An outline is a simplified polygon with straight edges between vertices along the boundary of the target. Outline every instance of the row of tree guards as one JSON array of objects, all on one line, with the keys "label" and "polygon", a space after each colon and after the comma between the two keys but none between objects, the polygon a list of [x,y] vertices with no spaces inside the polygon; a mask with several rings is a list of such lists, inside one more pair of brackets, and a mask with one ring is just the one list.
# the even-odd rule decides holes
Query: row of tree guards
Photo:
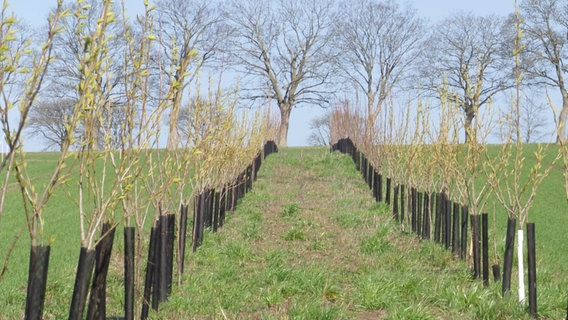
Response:
[{"label": "row of tree guards", "polygon": [[[177,257],[178,275],[183,274],[187,235],[188,205],[182,204],[180,210],[179,223],[176,227],[176,214],[161,215],[151,226],[144,286],[141,319],[147,319],[150,308],[158,310],[160,303],[166,301],[171,293],[174,275],[174,264]],[[87,308],[87,319],[91,320],[106,319],[106,296],[107,276],[111,260],[111,254],[117,225],[106,221],[101,228],[101,239],[94,250],[81,248],[69,314],[69,319],[83,319],[85,308]],[[229,183],[219,189],[205,189],[195,196],[193,219],[192,248],[193,253],[203,242],[204,229],[209,228],[216,232],[223,226],[226,212],[234,210],[239,199],[252,189],[252,183],[256,180],[263,158],[279,150],[274,141],[268,141],[250,164]],[[43,314],[50,247],[46,246],[32,247],[30,258],[30,276],[28,282],[25,316],[26,319],[41,319]],[[124,316],[120,319],[133,320],[135,313],[135,242],[136,232],[135,227],[124,227]],[[177,236],[177,256],[176,253],[176,234]]]},{"label": "row of tree guards", "polygon": [[[253,161],[235,180],[232,184],[225,186],[220,190],[211,189],[207,189],[195,196],[194,205],[194,214],[192,251],[195,252],[198,247],[202,245],[203,241],[203,232],[205,228],[211,228],[213,232],[217,232],[219,228],[223,226],[225,218],[226,211],[232,211],[236,208],[237,201],[252,189],[252,182],[256,181],[258,171],[262,162],[262,154],[265,158],[269,155],[278,151],[276,143],[272,140],[265,143],[263,152],[258,154]],[[180,254],[182,257],[185,250],[184,237],[180,237]],[[180,265],[181,272],[183,272],[183,259]],[[185,226],[182,220],[182,228]]]},{"label": "row of tree guards", "polygon": [[[387,176],[385,182],[381,173],[375,169],[364,153],[359,151],[350,138],[344,138],[332,145],[331,151],[338,151],[350,155],[371,190],[377,202],[384,202],[392,207],[392,218],[406,227],[410,227],[411,232],[424,240],[432,240],[442,245],[460,259],[470,261],[473,268],[473,278],[483,280],[484,285],[488,286],[490,277],[489,254],[489,233],[488,214],[470,215],[467,206],[451,200],[445,192],[423,192],[414,187],[401,184],[392,185],[392,179]],[[495,282],[502,281],[502,294],[507,295],[510,289],[513,259],[514,241],[514,235],[516,228],[516,219],[508,218],[502,277],[500,265],[495,264],[490,267]],[[536,267],[535,244],[535,232],[534,223],[527,223],[528,269],[529,301],[529,310],[532,316],[537,316]],[[523,276],[524,272],[520,269],[519,276]]]}]

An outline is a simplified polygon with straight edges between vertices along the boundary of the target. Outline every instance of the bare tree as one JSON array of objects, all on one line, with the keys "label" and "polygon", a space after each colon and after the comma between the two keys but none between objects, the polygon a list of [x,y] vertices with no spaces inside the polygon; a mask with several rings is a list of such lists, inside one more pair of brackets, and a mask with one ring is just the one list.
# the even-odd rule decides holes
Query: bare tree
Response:
[{"label": "bare tree", "polygon": [[171,93],[172,107],[170,111],[168,147],[172,149],[178,142],[177,119],[181,109],[184,91],[198,73],[205,63],[212,59],[214,55],[218,50],[222,41],[227,35],[220,23],[221,16],[217,9],[213,6],[211,1],[201,0],[196,1],[176,0],[162,0],[157,3],[157,25],[159,33],[159,52],[157,56],[159,67],[170,83],[175,83],[175,91]]},{"label": "bare tree", "polygon": [[[68,15],[62,20],[61,31],[54,40],[54,59],[49,71],[47,94],[50,99],[72,99],[76,101],[82,94],[80,84],[85,78],[84,70],[76,67],[80,64],[92,41],[91,36],[96,30],[101,13],[106,8],[102,1],[88,0],[80,4],[76,3],[69,3],[66,9],[70,12],[83,12],[84,17],[76,14]],[[104,108],[110,108],[121,105],[120,101],[124,99],[123,87],[124,71],[123,57],[125,42],[122,25],[119,15],[113,13],[121,11],[116,4],[112,10],[113,14],[111,22],[106,30],[109,44],[108,48],[109,62],[100,68],[110,71],[100,81],[99,85],[102,89],[104,102],[109,104]],[[93,133],[98,136],[91,147],[97,149],[103,146],[101,131],[106,130],[99,122]],[[120,113],[113,113],[116,118]],[[119,125],[121,121],[113,121]],[[106,123],[112,119],[106,119]]]},{"label": "bare tree", "polygon": [[238,70],[253,82],[260,81],[258,85],[251,84],[241,89],[252,93],[247,97],[254,99],[270,99],[275,100],[280,112],[280,124],[278,136],[278,144],[286,146],[290,115],[293,108],[302,103],[326,104],[329,93],[324,86],[329,83],[332,70],[329,62],[332,54],[331,41],[331,26],[334,22],[333,17],[332,1],[304,0],[282,0],[273,2],[249,0],[247,1],[233,1],[226,14],[229,23],[235,31],[234,36],[228,45],[227,52]]},{"label": "bare tree", "polygon": [[[500,138],[504,141],[509,132],[513,133],[511,140],[515,142],[519,140],[528,143],[536,142],[541,140],[546,136],[546,132],[544,132],[548,126],[546,115],[546,113],[550,108],[544,103],[537,102],[535,96],[527,96],[520,100],[519,110],[502,111],[500,117],[505,123],[501,125],[505,132],[500,132]],[[515,114],[519,111],[519,115]],[[519,133],[520,137],[517,136]]]},{"label": "bare tree", "polygon": [[481,107],[491,101],[495,95],[511,87],[513,83],[511,58],[511,54],[505,51],[507,37],[503,37],[505,18],[493,15],[485,16],[477,16],[471,13],[460,13],[443,20],[433,28],[433,33],[428,42],[429,46],[424,56],[426,60],[421,63],[424,67],[420,74],[424,88],[433,92],[439,97],[457,102],[464,115],[464,128],[466,140],[470,138],[472,124]]},{"label": "bare tree", "polygon": [[32,136],[39,136],[45,143],[44,150],[48,150],[56,147],[58,151],[62,151],[66,143],[69,139],[70,132],[68,131],[70,118],[72,117],[75,107],[76,101],[71,99],[61,99],[41,102],[31,108],[26,128]]},{"label": "bare tree", "polygon": [[309,144],[315,146],[326,146],[330,145],[330,128],[331,112],[326,112],[312,119],[309,126],[312,131],[308,138]]},{"label": "bare tree", "polygon": [[392,92],[394,87],[402,80],[406,72],[419,54],[424,31],[424,23],[417,15],[415,10],[410,7],[400,7],[397,2],[390,0],[357,0],[350,2],[344,2],[340,11],[342,15],[336,26],[336,46],[341,53],[338,60],[338,65],[351,84],[353,81],[359,89],[365,94],[367,106],[367,134],[373,134],[369,130],[373,130],[375,121],[385,101]]},{"label": "bare tree", "polygon": [[[7,2],[0,9],[0,67],[0,124],[7,150],[2,152],[2,159],[0,163],[0,171],[3,177],[0,183],[0,220],[3,216],[6,202],[6,194],[13,184],[14,174],[20,183],[20,170],[27,162],[22,158],[23,148],[21,136],[29,118],[30,110],[43,86],[46,73],[52,57],[53,40],[58,29],[60,20],[64,14],[61,9],[62,1],[60,0],[49,20],[47,31],[39,41],[40,47],[37,53],[33,51],[29,29],[17,20],[15,16],[9,12]],[[35,197],[36,203],[40,203],[40,211],[50,195],[58,181],[58,176],[54,174],[46,185],[46,192],[40,197]],[[35,211],[30,215],[30,207],[26,203],[23,207],[26,213],[28,230],[32,235],[34,222],[41,220],[41,212]],[[19,236],[16,236],[11,247],[6,253],[2,253],[3,267],[0,273],[0,282],[6,273],[15,244]],[[13,119],[14,112],[19,112],[17,121]],[[37,292],[45,291],[45,288],[40,288],[36,285]],[[28,194],[21,193],[25,200]],[[30,273],[35,272],[30,265]],[[26,317],[28,317],[28,310],[26,305]],[[39,308],[44,307],[41,302]],[[14,160],[17,155],[18,161]]]},{"label": "bare tree", "polygon": [[565,78],[568,70],[568,66],[564,62],[565,58],[568,53],[567,37],[568,29],[568,7],[565,1],[553,0],[523,0],[520,7],[524,22],[522,26],[527,40],[525,72],[529,81],[541,85],[557,88],[562,100],[562,107],[556,120],[559,126],[557,141],[566,141],[566,122],[568,115],[568,87]]},{"label": "bare tree", "polygon": [[[6,168],[13,159],[12,154],[22,146],[21,135],[25,127],[31,107],[45,83],[43,80],[52,56],[52,46],[55,30],[49,29],[48,47],[42,48],[41,52],[34,52],[32,43],[33,33],[29,26],[18,20],[9,11],[5,6],[0,11],[0,47],[4,48],[0,51],[0,77],[2,85],[0,85],[0,122],[3,134],[3,143],[7,143],[7,152],[2,154],[2,160],[0,164],[0,171]],[[12,116],[15,108],[20,110],[20,118],[18,122],[13,121]],[[30,69],[35,71],[36,67],[39,74],[30,74]],[[34,84],[28,83],[30,79],[34,80]],[[45,37],[38,41],[43,43]],[[49,28],[54,27],[50,24]],[[44,32],[41,37],[45,36]]]},{"label": "bare tree", "polygon": [[214,124],[213,119],[223,118],[223,111],[215,107],[215,103],[214,99],[204,98],[199,96],[191,99],[187,106],[181,109],[177,121],[178,134],[188,146],[196,146],[199,141],[203,141],[213,129]]},{"label": "bare tree", "polygon": [[545,116],[546,111],[549,111],[548,106],[544,103],[540,103],[531,98],[527,97],[521,107],[521,128],[523,136],[521,138],[527,143],[541,141],[547,134],[543,131],[549,126]]},{"label": "bare tree", "polygon": [[[77,84],[84,78],[83,71],[76,67],[80,61],[82,54],[86,51],[92,40],[90,36],[95,30],[97,26],[97,20],[104,7],[101,1],[93,0],[87,0],[80,5],[84,7],[78,9],[88,16],[83,19],[74,15],[68,15],[62,21],[61,31],[54,40],[54,56],[55,58],[50,71],[51,75],[49,79],[49,92],[51,96],[59,98],[64,97],[68,97],[76,99],[80,93]],[[109,25],[107,32],[109,34],[110,48],[109,53],[113,60],[109,68],[112,68],[112,72],[115,76],[108,81],[103,81],[101,84],[109,96],[113,91],[117,89],[122,73],[123,67],[121,58],[125,43],[124,44],[122,25],[119,17],[115,17],[115,21]],[[77,11],[79,4],[75,3],[69,3],[66,8],[71,12]],[[119,8],[115,6],[113,12],[120,12]]]}]

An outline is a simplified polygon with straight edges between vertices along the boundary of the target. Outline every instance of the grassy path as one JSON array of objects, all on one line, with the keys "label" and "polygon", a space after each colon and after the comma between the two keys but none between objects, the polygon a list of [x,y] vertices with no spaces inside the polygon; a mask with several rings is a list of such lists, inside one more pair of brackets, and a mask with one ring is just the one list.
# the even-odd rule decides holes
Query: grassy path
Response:
[{"label": "grassy path", "polygon": [[389,217],[389,207],[373,202],[371,193],[347,157],[336,153],[331,155],[324,149],[283,148],[280,153],[270,156],[264,163],[253,191],[242,200],[236,212],[230,214],[222,232],[206,234],[203,246],[194,254],[189,255],[182,285],[175,288],[168,302],[161,305],[159,313],[151,315],[152,319],[432,319],[529,319],[512,299],[500,299],[498,284],[493,284],[486,290],[479,281],[471,281],[467,266],[454,260],[448,252],[428,242],[421,242],[411,236],[404,235]]}]

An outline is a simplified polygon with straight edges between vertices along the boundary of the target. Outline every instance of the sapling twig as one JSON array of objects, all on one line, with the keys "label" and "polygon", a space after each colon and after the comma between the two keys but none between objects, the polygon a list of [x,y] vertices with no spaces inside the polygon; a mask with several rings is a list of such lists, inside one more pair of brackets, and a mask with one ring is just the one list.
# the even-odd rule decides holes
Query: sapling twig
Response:
[{"label": "sapling twig", "polygon": [[[527,167],[527,154],[521,135],[520,121],[514,121],[514,126],[502,123],[503,143],[497,156],[492,156],[486,153],[484,161],[489,183],[497,200],[503,207],[510,218],[518,219],[518,272],[519,280],[518,297],[520,304],[525,302],[523,247],[523,232],[524,224],[528,222],[529,212],[539,187],[550,172],[554,164],[558,160],[558,156],[545,163],[545,155],[548,147],[539,144],[533,154],[534,164],[528,168],[528,174],[526,173]],[[510,105],[511,111],[510,113],[519,117],[522,100],[522,87],[524,75],[521,70],[520,59],[525,48],[522,35],[521,20],[518,9],[515,2],[515,27],[516,33],[513,53],[515,60],[514,72],[516,81],[515,91]]]},{"label": "sapling twig", "polygon": [[[27,163],[20,138],[21,131],[25,126],[28,113],[35,101],[48,67],[51,57],[53,39],[59,30],[59,21],[67,15],[67,11],[63,9],[61,0],[57,6],[49,21],[47,39],[39,56],[34,57],[34,64],[28,75],[24,89],[17,103],[21,113],[19,125],[14,132],[9,128],[8,113],[14,104],[6,100],[8,96],[4,90],[10,90],[3,87],[1,93],[7,106],[2,109],[3,127],[6,141],[9,146],[8,154],[4,157],[2,167],[8,162],[12,163],[8,166],[7,175],[12,167],[19,185],[24,204],[24,209],[27,219],[29,233],[32,245],[44,244],[44,228],[43,209],[55,190],[65,179],[64,171],[69,154],[72,136],[67,140],[54,169],[45,187],[36,189],[27,170]],[[10,25],[16,20],[5,19],[3,26],[7,26],[6,34],[1,40],[9,42],[1,44],[8,47],[12,31]],[[5,2],[2,15],[4,16],[7,9],[7,2]],[[8,76],[4,67],[2,76]],[[23,51],[16,54],[16,56],[22,57]],[[70,123],[69,128],[77,124]],[[12,62],[18,65],[18,60]],[[27,50],[26,46],[20,50]],[[2,206],[4,200],[3,195]]]}]

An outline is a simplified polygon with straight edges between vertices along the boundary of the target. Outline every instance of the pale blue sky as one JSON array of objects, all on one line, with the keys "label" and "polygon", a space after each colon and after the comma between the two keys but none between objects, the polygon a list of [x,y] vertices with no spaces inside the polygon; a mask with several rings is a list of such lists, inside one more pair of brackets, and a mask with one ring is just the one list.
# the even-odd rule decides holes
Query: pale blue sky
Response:
[{"label": "pale blue sky", "polygon": [[[493,14],[505,15],[513,11],[513,0],[413,0],[409,1],[399,1],[402,3],[409,3],[417,9],[419,15],[433,22],[460,11],[471,11],[477,14]],[[45,23],[49,9],[55,5],[56,0],[9,0],[10,8],[15,12],[17,16],[33,26],[38,26]],[[323,112],[323,109],[316,107],[301,107],[292,111],[288,141],[289,145],[294,146],[298,146],[307,145],[307,138],[310,134],[309,125],[310,120]],[[132,16],[143,11],[143,0],[126,0],[128,12]],[[41,151],[40,143],[29,140],[25,142],[27,150]]]},{"label": "pale blue sky", "polygon": [[[429,0],[412,0],[407,2],[410,3],[418,10],[419,15],[431,19],[431,21],[435,21],[459,11],[470,11],[480,15],[494,14],[505,15],[514,11],[514,0]],[[406,3],[406,1],[399,1],[402,3]]]}]

